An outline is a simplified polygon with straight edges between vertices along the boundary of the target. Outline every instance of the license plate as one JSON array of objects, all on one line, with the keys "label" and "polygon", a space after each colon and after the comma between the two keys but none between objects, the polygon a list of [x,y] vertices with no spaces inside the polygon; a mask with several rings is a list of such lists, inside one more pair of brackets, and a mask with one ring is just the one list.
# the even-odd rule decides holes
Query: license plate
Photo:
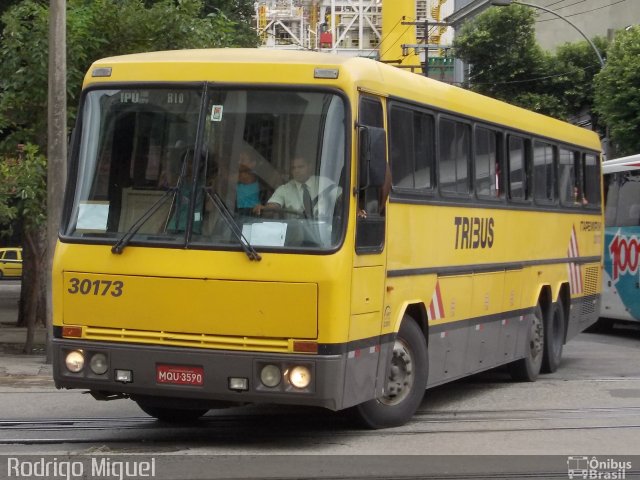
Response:
[{"label": "license plate", "polygon": [[204,370],[202,367],[194,366],[188,366],[168,365],[158,364],[156,367],[156,382],[162,384],[186,385],[197,386],[202,386],[204,382]]}]

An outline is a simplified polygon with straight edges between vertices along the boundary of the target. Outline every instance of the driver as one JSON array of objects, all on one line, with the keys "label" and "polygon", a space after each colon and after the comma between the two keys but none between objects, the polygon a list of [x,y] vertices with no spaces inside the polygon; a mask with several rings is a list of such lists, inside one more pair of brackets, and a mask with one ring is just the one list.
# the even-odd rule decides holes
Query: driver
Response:
[{"label": "driver", "polygon": [[275,211],[280,210],[307,218],[313,218],[326,213],[318,201],[318,196],[324,196],[325,193],[330,193],[329,197],[335,199],[340,193],[340,188],[328,178],[314,175],[309,161],[301,157],[297,157],[292,160],[291,169],[292,179],[276,189],[265,205],[256,205],[253,210],[254,214],[260,216],[262,212],[271,210]]}]

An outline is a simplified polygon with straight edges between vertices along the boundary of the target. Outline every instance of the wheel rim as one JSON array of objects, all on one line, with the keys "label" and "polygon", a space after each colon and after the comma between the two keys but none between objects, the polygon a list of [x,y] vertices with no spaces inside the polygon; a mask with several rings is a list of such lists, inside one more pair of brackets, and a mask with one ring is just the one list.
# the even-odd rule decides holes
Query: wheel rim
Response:
[{"label": "wheel rim", "polygon": [[543,324],[542,319],[536,314],[534,314],[532,323],[531,327],[530,348],[530,354],[532,360],[536,360],[542,353],[544,342],[543,334],[544,336]]},{"label": "wheel rim", "polygon": [[412,389],[414,381],[414,362],[412,354],[407,344],[400,339],[396,339],[393,349],[392,356],[387,385],[380,400],[381,403],[391,406],[402,402],[410,393]]}]

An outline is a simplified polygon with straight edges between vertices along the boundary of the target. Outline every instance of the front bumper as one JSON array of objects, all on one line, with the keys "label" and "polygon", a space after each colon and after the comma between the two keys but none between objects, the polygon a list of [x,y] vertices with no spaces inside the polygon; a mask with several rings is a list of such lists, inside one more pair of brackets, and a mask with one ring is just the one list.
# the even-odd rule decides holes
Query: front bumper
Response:
[{"label": "front bumper", "polygon": [[[103,394],[121,394],[132,396],[178,398],[203,402],[259,403],[272,403],[317,406],[335,410],[342,408],[344,383],[338,379],[343,379],[347,360],[346,355],[313,355],[277,354],[144,345],[62,339],[53,339],[53,373],[56,388],[84,389]],[[294,388],[284,377],[278,386],[271,388],[264,386],[260,379],[260,371],[265,364],[279,365],[283,371],[296,365],[306,366],[311,372],[311,381],[308,387],[301,389]],[[177,385],[157,382],[156,365],[169,365],[201,367],[204,373],[202,385]],[[83,351],[86,360],[84,369],[77,373],[70,372],[65,365],[66,353],[75,350]],[[104,375],[95,375],[89,367],[89,360],[96,352],[107,355],[108,368]],[[247,378],[248,390],[234,391],[229,388],[229,378]],[[128,370],[132,372],[132,382],[124,383],[115,380],[115,370]]]}]

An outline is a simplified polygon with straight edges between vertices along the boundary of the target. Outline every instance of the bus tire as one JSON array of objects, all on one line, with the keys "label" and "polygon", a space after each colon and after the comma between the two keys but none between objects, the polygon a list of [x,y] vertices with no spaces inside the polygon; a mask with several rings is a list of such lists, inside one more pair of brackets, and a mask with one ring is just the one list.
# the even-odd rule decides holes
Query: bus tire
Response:
[{"label": "bus tire", "polygon": [[409,421],[416,411],[423,398],[427,383],[428,369],[428,361],[426,340],[421,330],[417,324],[411,317],[405,316],[394,343],[389,374],[382,396],[353,407],[352,412],[357,422],[366,428],[375,429],[393,427],[402,425]]},{"label": "bus tire", "polygon": [[563,349],[565,330],[565,318],[562,300],[559,298],[557,302],[552,305],[550,314],[544,330],[545,335],[543,359],[542,364],[542,373],[554,373],[560,366]]},{"label": "bus tire", "polygon": [[175,408],[159,407],[145,403],[144,401],[136,400],[136,402],[141,409],[147,414],[155,418],[160,421],[170,423],[181,423],[195,421],[209,411],[206,409],[185,409]]},{"label": "bus tire", "polygon": [[527,345],[527,352],[525,357],[510,364],[509,369],[512,378],[517,381],[526,381],[531,382],[536,380],[541,370],[544,346],[544,318],[541,307],[538,303],[534,310],[531,323],[528,334]]}]

